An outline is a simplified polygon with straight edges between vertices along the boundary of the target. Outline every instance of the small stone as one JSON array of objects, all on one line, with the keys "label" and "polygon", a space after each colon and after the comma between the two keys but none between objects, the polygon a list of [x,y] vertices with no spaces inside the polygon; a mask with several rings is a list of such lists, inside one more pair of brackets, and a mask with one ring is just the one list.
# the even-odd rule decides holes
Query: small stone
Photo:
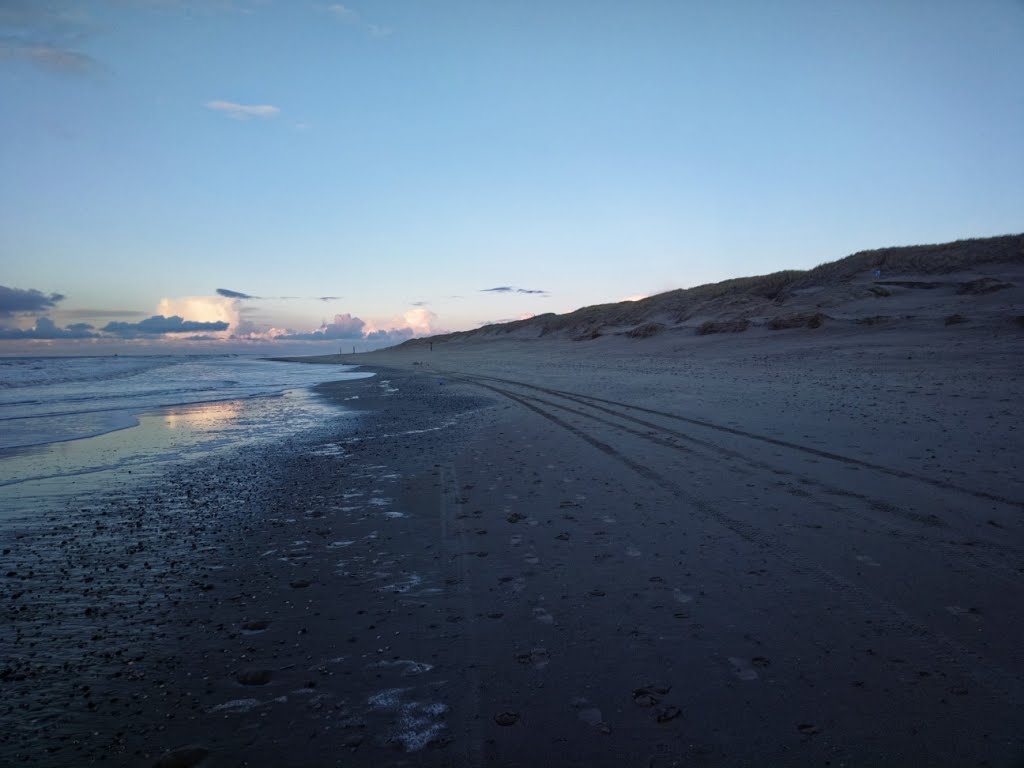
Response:
[{"label": "small stone", "polygon": [[820,729],[816,726],[812,724],[808,724],[800,724],[796,727],[800,733],[806,735],[813,735],[819,733]]},{"label": "small stone", "polygon": [[297,589],[300,588],[305,588],[311,585],[312,581],[304,579],[299,580],[295,580],[290,582],[290,586]]},{"label": "small stone", "polygon": [[519,714],[512,712],[503,712],[495,715],[494,719],[497,724],[501,726],[513,726],[519,719]]}]

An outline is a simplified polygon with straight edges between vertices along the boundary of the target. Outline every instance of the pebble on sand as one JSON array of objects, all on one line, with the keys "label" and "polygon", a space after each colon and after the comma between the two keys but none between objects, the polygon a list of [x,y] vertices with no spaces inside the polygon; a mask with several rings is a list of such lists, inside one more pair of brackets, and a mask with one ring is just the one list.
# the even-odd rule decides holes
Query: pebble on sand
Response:
[{"label": "pebble on sand", "polygon": [[512,712],[502,712],[494,716],[495,723],[501,726],[510,726],[515,724],[519,719],[519,714]]}]

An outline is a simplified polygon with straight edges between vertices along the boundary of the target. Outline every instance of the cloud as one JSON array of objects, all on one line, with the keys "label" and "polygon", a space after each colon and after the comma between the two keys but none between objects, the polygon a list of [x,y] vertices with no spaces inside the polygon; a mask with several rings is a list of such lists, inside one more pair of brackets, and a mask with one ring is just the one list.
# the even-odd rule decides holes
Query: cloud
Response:
[{"label": "cloud", "polygon": [[351,8],[339,3],[335,3],[325,7],[325,10],[337,19],[346,22],[355,23],[359,21],[359,14]]},{"label": "cloud", "polygon": [[434,313],[421,307],[409,310],[385,323],[367,322],[348,313],[336,315],[331,323],[325,323],[309,333],[285,332],[262,333],[261,338],[271,338],[276,341],[327,341],[350,340],[385,341],[397,342],[418,336],[430,335],[438,332],[433,328],[438,316]]},{"label": "cloud", "polygon": [[54,72],[70,74],[82,74],[87,72],[95,66],[96,62],[88,55],[66,48],[46,45],[28,46],[24,51],[31,61],[40,67]]},{"label": "cloud", "polygon": [[198,322],[220,322],[225,323],[230,327],[236,327],[240,319],[240,309],[243,303],[239,300],[220,296],[190,296],[192,297],[165,298],[160,301],[153,314],[168,317],[175,316],[186,317]]},{"label": "cloud", "polygon": [[417,307],[406,311],[400,316],[392,318],[389,322],[381,324],[369,323],[366,330],[365,338],[369,340],[399,342],[413,337],[433,335],[439,332],[435,327],[438,316],[431,310],[421,307]]},{"label": "cloud", "polygon": [[94,31],[95,26],[91,21],[88,13],[65,2],[38,2],[34,0],[0,0],[0,60],[24,61],[51,73],[78,75],[87,73],[97,65],[94,59],[75,48]]},{"label": "cloud", "polygon": [[398,342],[413,338],[416,334],[412,328],[406,327],[383,330],[382,329],[371,332],[366,335],[365,339],[369,341],[385,341]]},{"label": "cloud", "polygon": [[96,61],[87,55],[69,48],[48,44],[27,44],[7,39],[0,41],[0,60],[9,59],[14,60],[18,59],[28,61],[42,69],[59,74],[85,74],[95,66]]},{"label": "cloud", "polygon": [[229,322],[219,321],[213,322],[187,321],[177,315],[166,317],[162,315],[155,315],[136,323],[110,322],[101,329],[105,332],[127,338],[158,335],[164,334],[191,333],[213,331],[226,331],[229,326]]},{"label": "cloud", "polygon": [[34,328],[27,329],[5,328],[0,328],[0,340],[35,339],[74,339],[97,338],[98,334],[94,332],[93,326],[85,323],[75,323],[62,328],[58,327],[50,318],[44,316],[36,319]]},{"label": "cloud", "polygon": [[351,340],[359,340],[365,337],[363,331],[366,325],[363,320],[348,313],[336,315],[332,322],[322,324],[319,328],[307,333],[291,333],[275,336],[278,340],[301,340],[320,341],[346,339]]},{"label": "cloud", "polygon": [[280,111],[278,107],[271,105],[245,105],[233,102],[221,100],[206,101],[205,106],[209,109],[222,112],[235,119],[242,120],[248,120],[254,117],[261,118],[269,118],[278,115]]},{"label": "cloud", "polygon": [[259,297],[240,292],[222,288],[217,288],[216,293],[223,297],[235,299],[257,299]]},{"label": "cloud", "polygon": [[507,293],[526,294],[535,294],[547,296],[550,292],[540,289],[527,289],[510,286],[499,286],[493,288],[483,289],[479,292]]},{"label": "cloud", "polygon": [[269,300],[303,300],[307,298],[311,300],[324,301],[333,301],[342,298],[341,296],[327,296],[307,297],[285,296],[262,297],[222,288],[217,288],[216,293],[220,296],[231,299],[248,300],[268,299]]},{"label": "cloud", "polygon": [[391,28],[364,20],[357,11],[343,4],[335,3],[321,7],[322,9],[338,21],[362,28],[373,38],[382,38],[391,35],[393,30]]},{"label": "cloud", "polygon": [[0,316],[10,316],[17,313],[33,313],[40,312],[53,307],[66,297],[62,294],[52,293],[48,295],[34,289],[21,289],[8,287],[0,285]]}]

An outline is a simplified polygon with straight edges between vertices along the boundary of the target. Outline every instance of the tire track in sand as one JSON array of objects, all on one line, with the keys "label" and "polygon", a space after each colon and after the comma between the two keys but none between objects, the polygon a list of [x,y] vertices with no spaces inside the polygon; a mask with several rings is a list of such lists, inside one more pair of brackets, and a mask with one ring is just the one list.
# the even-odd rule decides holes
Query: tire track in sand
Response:
[{"label": "tire track in sand", "polygon": [[[551,404],[540,405],[521,395],[461,374],[447,373],[452,377],[491,391],[512,401],[574,435],[594,448],[625,465],[639,475],[655,483],[686,501],[694,512],[706,520],[713,521],[772,556],[803,572],[827,589],[841,596],[848,605],[856,609],[876,626],[883,627],[898,637],[911,641],[948,672],[954,673],[963,680],[971,680],[1008,703],[1019,701],[1024,693],[1016,676],[1000,668],[978,653],[920,623],[892,602],[873,594],[844,577],[807,559],[773,535],[751,524],[735,518],[717,509],[668,478],[623,454],[614,447],[545,409]],[[599,417],[581,415],[599,422]],[[544,387],[523,386],[544,391]]]}]

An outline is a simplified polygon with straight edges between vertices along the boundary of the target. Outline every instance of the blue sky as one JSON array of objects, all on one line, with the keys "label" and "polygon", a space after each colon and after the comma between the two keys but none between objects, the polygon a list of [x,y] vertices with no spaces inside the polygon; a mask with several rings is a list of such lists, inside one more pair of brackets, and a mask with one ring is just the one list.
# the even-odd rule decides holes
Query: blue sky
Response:
[{"label": "blue sky", "polygon": [[[370,0],[343,4],[264,0],[110,0],[106,2],[0,0],[0,287],[0,353],[76,348],[284,344],[361,345],[627,298],[741,275],[809,267],[867,248],[1020,232],[1024,207],[1024,4],[1018,0],[936,1],[620,2]],[[78,337],[40,341],[75,323]],[[217,287],[261,298],[218,297]],[[543,293],[483,291],[505,286]]]}]

